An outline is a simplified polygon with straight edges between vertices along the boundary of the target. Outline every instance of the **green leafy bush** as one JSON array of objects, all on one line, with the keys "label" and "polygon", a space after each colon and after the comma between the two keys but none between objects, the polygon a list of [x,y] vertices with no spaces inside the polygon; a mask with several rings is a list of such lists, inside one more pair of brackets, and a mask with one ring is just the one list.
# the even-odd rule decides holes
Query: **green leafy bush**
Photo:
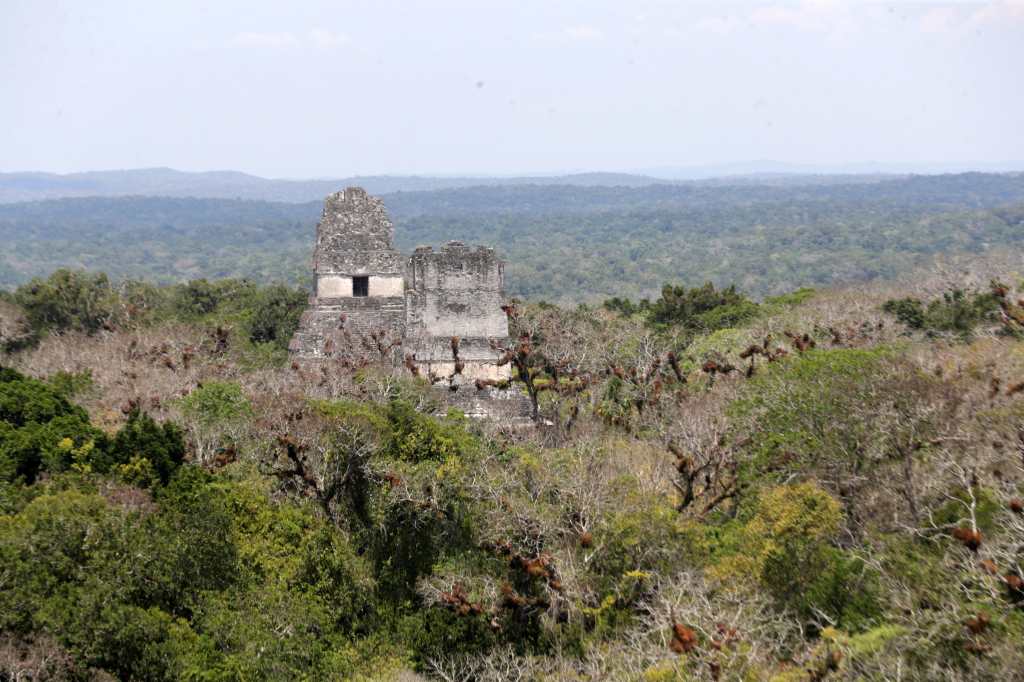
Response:
[{"label": "green leafy bush", "polygon": [[298,327],[299,319],[306,306],[308,295],[304,291],[287,287],[283,285],[271,285],[260,290],[254,297],[251,319],[249,323],[249,339],[255,343],[272,343],[285,350],[291,338]]},{"label": "green leafy bush", "polygon": [[872,422],[863,418],[859,412],[871,403],[887,399],[876,388],[884,379],[883,365],[890,354],[886,349],[817,349],[771,365],[745,385],[740,398],[730,408],[738,424],[746,424],[752,437],[745,445],[751,456],[744,464],[744,474],[757,481],[766,475],[785,476],[794,471],[820,471],[826,467],[847,465],[859,467],[868,454],[860,444],[864,442],[879,442]]},{"label": "green leafy bush", "polygon": [[649,309],[650,321],[660,325],[675,325],[694,333],[704,333],[723,328],[735,326],[756,316],[758,312],[758,306],[737,291],[735,285],[722,289],[717,289],[710,281],[702,286],[688,289],[684,286],[675,286],[667,284],[662,288],[661,297],[653,302]]},{"label": "green leafy bush", "polygon": [[147,462],[161,483],[166,484],[183,461],[185,453],[185,445],[181,430],[173,423],[158,424],[148,414],[136,409],[129,416],[128,422],[123,426],[110,443],[108,450],[109,463],[106,468],[116,464],[130,467],[124,470],[130,478],[132,469],[138,470],[136,481],[146,480],[145,469],[139,470],[143,461]]},{"label": "green leafy bush", "polygon": [[386,456],[413,462],[428,460],[440,462],[452,457],[460,457],[474,446],[473,438],[466,432],[464,420],[451,416],[444,419],[436,419],[416,411],[412,404],[402,400],[395,400],[390,403],[387,409],[388,433],[383,450]]},{"label": "green leafy bush", "polygon": [[36,278],[18,288],[12,298],[24,311],[32,328],[37,334],[47,331],[80,331],[92,334],[114,321],[116,296],[105,273],[92,274],[60,268],[46,279]]},{"label": "green leafy bush", "polygon": [[60,371],[47,378],[47,382],[56,392],[70,400],[80,394],[84,393],[92,388],[94,384],[91,370],[87,369],[81,372],[75,373]]},{"label": "green leafy bush", "polygon": [[642,299],[638,304],[627,298],[614,297],[603,301],[602,306],[606,309],[623,315],[628,317],[648,310],[650,306],[650,301],[646,299]]},{"label": "green leafy bush", "polygon": [[[124,473],[133,480],[166,483],[183,460],[185,449],[181,431],[172,423],[158,424],[145,413],[136,409],[113,439],[91,425],[88,416],[82,408],[69,402],[64,396],[65,384],[76,381],[70,374],[43,383],[6,370],[0,382],[0,479],[9,481],[20,479],[31,485],[41,471],[56,473],[73,468],[83,473],[106,473],[119,465],[127,467]],[[53,385],[62,386],[60,392]]]},{"label": "green leafy bush", "polygon": [[185,318],[197,318],[213,312],[222,301],[225,287],[221,284],[214,284],[205,279],[197,279],[178,286],[174,296],[174,305],[178,314]]},{"label": "green leafy bush", "polygon": [[232,382],[212,381],[199,386],[181,401],[182,412],[188,417],[195,419],[201,426],[208,427],[234,422],[252,416],[252,406],[243,393],[240,385]]},{"label": "green leafy bush", "polygon": [[953,289],[944,293],[942,297],[926,303],[916,298],[890,299],[883,304],[882,310],[893,315],[910,329],[921,330],[931,333],[948,332],[968,337],[981,323],[994,321],[999,309],[998,298],[991,293],[970,293],[962,289]]},{"label": "green leafy bush", "polygon": [[819,621],[822,614],[848,631],[869,627],[881,613],[876,588],[863,562],[846,556],[834,546],[843,520],[842,510],[837,500],[815,484],[810,482],[769,488],[762,491],[753,507],[738,525],[728,530],[714,551],[719,556],[709,571],[725,584],[740,584],[753,580],[765,587],[784,608],[792,608],[808,622]]},{"label": "green leafy bush", "polygon": [[788,308],[801,305],[815,296],[817,293],[815,289],[810,287],[803,287],[794,291],[781,295],[768,297],[764,299],[764,304],[768,306]]},{"label": "green leafy bush", "polygon": [[28,422],[44,423],[56,417],[66,415],[73,415],[86,420],[86,414],[81,408],[73,405],[60,392],[43,382],[23,376],[11,370],[6,370],[0,382],[0,420],[17,427],[23,426]]},{"label": "green leafy bush", "polygon": [[104,452],[107,446],[107,437],[103,432],[92,427],[84,410],[70,402],[47,383],[25,377],[6,369],[0,379],[0,480],[12,481],[18,479],[31,484],[42,470],[57,472],[65,470],[77,461],[83,467],[89,467],[93,456]]}]

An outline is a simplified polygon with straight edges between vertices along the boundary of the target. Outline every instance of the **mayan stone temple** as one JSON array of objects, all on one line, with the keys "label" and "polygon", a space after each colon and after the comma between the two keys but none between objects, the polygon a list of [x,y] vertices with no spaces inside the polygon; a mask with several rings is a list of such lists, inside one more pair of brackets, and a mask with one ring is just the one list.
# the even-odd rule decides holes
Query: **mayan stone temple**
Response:
[{"label": "mayan stone temple", "polygon": [[491,341],[504,346],[508,341],[508,324],[504,306],[503,263],[491,248],[449,242],[437,251],[430,247],[418,247],[408,259],[393,247],[394,227],[380,199],[369,195],[361,188],[351,187],[327,197],[317,230],[314,263],[316,292],[289,347],[293,356],[305,361],[384,354],[398,367],[403,365],[443,389],[448,402],[472,416],[521,416],[529,413],[529,406],[520,392],[492,385],[510,378],[509,364],[498,365],[499,355]]}]

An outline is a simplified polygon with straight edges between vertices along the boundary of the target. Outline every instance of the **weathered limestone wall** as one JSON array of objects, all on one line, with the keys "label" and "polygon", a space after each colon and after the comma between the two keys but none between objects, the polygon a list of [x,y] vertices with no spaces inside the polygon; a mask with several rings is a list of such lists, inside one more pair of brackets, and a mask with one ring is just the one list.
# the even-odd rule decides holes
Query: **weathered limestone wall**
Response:
[{"label": "weathered limestone wall", "polygon": [[434,336],[453,336],[504,337],[508,335],[507,319],[501,308],[504,303],[503,280],[503,265],[491,247],[469,247],[459,242],[449,242],[437,253],[430,247],[418,247],[409,261],[408,277],[409,291],[409,309],[407,317],[410,328]]},{"label": "weathered limestone wall", "polygon": [[[314,261],[316,292],[289,347],[295,357],[310,360],[348,355],[355,358],[365,353],[364,339],[371,333],[385,333],[388,342],[401,340],[401,346],[392,351],[396,368],[404,357],[412,356],[422,376],[433,376],[448,405],[461,409],[468,415],[514,421],[530,418],[530,403],[519,389],[476,384],[477,379],[502,382],[510,377],[510,365],[498,366],[498,354],[491,346],[491,340],[507,343],[508,325],[504,311],[503,264],[492,249],[450,242],[436,252],[431,247],[419,247],[407,261],[392,246],[394,227],[382,203],[358,187],[328,195],[318,227]],[[458,367],[452,351],[453,337],[458,337]],[[366,277],[363,296],[354,279]]]},{"label": "weathered limestone wall", "polygon": [[317,240],[314,261],[314,269],[318,278],[325,275],[341,275],[350,277],[357,275],[389,275],[402,278],[404,271],[404,259],[393,246],[394,227],[381,200],[366,193],[362,188],[351,187],[327,196],[317,231]]},{"label": "weathered limestone wall", "polygon": [[400,276],[370,276],[368,281],[369,289],[369,297],[403,297],[405,293],[405,287],[404,278]]},{"label": "weathered limestone wall", "polygon": [[[498,354],[490,347],[490,338],[496,338],[504,343],[506,337],[459,336],[459,361],[463,364],[462,375],[468,379],[480,379],[500,381],[508,379],[511,375],[511,368],[509,364],[497,365]],[[428,336],[424,334],[407,335],[404,347],[406,353],[414,354],[418,365],[425,374],[432,373],[441,377],[451,376],[456,368],[451,346],[451,337],[456,335],[436,336]]]},{"label": "weathered limestone wall", "polygon": [[443,389],[446,395],[446,401],[449,406],[458,409],[471,418],[485,418],[508,423],[530,423],[532,408],[529,399],[517,388],[501,389],[488,387],[478,390],[471,385],[460,386],[458,391],[453,392]]},{"label": "weathered limestone wall", "polygon": [[319,275],[317,279],[316,288],[316,294],[318,298],[328,298],[351,297],[353,292],[352,278],[338,275]]},{"label": "weathered limestone wall", "polygon": [[[348,188],[328,196],[318,225],[314,264],[316,279],[316,295],[310,308],[303,314],[299,328],[289,348],[298,357],[319,358],[348,350],[345,345],[359,344],[362,337],[373,331],[382,331],[394,338],[402,338],[405,322],[404,259],[392,244],[394,227],[380,199],[370,196],[362,188]],[[360,298],[353,295],[353,277],[368,276],[368,295]]]},{"label": "weathered limestone wall", "polygon": [[484,247],[469,247],[459,242],[450,242],[436,252],[430,247],[417,248],[409,261],[407,274],[406,317],[406,352],[415,354],[416,361],[426,369],[440,375],[450,374],[455,364],[451,349],[451,337],[460,338],[459,356],[464,365],[463,374],[469,378],[502,379],[509,377],[509,367],[495,365],[498,355],[490,346],[491,338],[503,342],[508,336],[507,318],[504,313],[503,264],[492,249]]}]

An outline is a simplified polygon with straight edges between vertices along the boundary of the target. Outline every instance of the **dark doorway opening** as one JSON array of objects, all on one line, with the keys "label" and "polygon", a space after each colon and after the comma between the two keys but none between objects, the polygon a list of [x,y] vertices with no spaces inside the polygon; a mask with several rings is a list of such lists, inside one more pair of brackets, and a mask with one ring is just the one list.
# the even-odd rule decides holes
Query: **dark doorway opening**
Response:
[{"label": "dark doorway opening", "polygon": [[369,276],[357,276],[353,278],[353,297],[367,297],[369,288]]}]

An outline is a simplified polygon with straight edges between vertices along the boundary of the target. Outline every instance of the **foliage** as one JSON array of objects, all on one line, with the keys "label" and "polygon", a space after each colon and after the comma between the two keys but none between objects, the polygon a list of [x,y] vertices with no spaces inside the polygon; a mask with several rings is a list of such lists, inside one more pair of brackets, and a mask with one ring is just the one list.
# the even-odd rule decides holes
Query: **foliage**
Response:
[{"label": "foliage", "polygon": [[183,460],[185,451],[182,433],[174,423],[158,424],[148,415],[135,408],[131,413],[125,425],[111,438],[91,425],[88,416],[81,407],[72,404],[53,385],[61,386],[69,381],[66,376],[43,382],[23,377],[14,372],[6,371],[0,384],[0,476],[9,481],[20,479],[31,484],[42,471],[56,473],[71,469],[82,473],[120,471],[123,477],[136,482],[166,483]]},{"label": "foliage", "polygon": [[929,375],[897,358],[893,348],[878,347],[871,349],[848,349],[810,350],[788,361],[776,364],[750,382],[731,410],[750,435],[744,446],[749,458],[743,464],[743,473],[752,483],[764,476],[771,478],[791,476],[794,472],[813,473],[841,496],[852,518],[859,519],[863,488],[878,485],[902,485],[912,517],[917,515],[916,501],[909,476],[915,460],[926,453],[925,445],[945,432],[962,401],[956,386]]},{"label": "foliage", "polygon": [[33,333],[26,315],[22,309],[9,300],[10,296],[4,292],[0,291],[0,352],[13,352],[27,345],[32,341]]},{"label": "foliage", "polygon": [[13,370],[4,370],[0,378],[0,420],[19,427],[31,422],[40,423],[49,421],[57,417],[70,414],[85,419],[84,411],[74,406],[60,393],[43,382],[23,376]]},{"label": "foliage", "polygon": [[647,299],[643,299],[637,303],[627,298],[616,297],[604,300],[601,306],[610,311],[615,312],[628,317],[649,310],[651,302]]},{"label": "foliage", "polygon": [[649,314],[652,322],[663,325],[677,325],[692,334],[709,332],[734,326],[757,315],[757,306],[737,291],[734,285],[719,290],[709,281],[702,286],[688,289],[683,286],[665,285],[662,290],[661,297],[652,303]]},{"label": "foliage", "polygon": [[48,378],[47,382],[56,392],[70,400],[75,397],[90,390],[94,385],[91,370],[86,370],[76,373],[67,372],[62,370],[53,375]]},{"label": "foliage", "polygon": [[236,383],[215,381],[207,383],[197,388],[181,400],[181,407],[184,414],[206,427],[233,422],[246,418],[252,414],[252,407],[243,393],[240,385]]},{"label": "foliage", "polygon": [[[540,420],[513,424],[438,414],[445,402],[437,389],[381,367],[253,365],[249,335],[264,288],[238,280],[155,288],[136,281],[116,288],[116,324],[102,334],[55,334],[7,359],[18,371],[0,367],[0,679],[31,663],[37,678],[220,679],[904,679],[993,680],[1024,667],[1020,547],[1024,545],[1024,434],[1024,344],[1012,334],[976,333],[959,344],[882,324],[881,295],[861,291],[801,290],[753,304],[729,287],[676,287],[659,303],[680,316],[653,329],[647,320],[652,305],[597,307],[517,304],[512,347],[540,390]],[[1002,310],[1015,315],[1018,293],[1005,292]]]},{"label": "foliage", "polygon": [[[147,480],[147,469],[152,471],[160,483],[166,484],[174,472],[184,459],[185,449],[183,434],[177,426],[170,422],[158,424],[148,414],[136,409],[130,414],[127,422],[110,442],[109,451],[110,463],[131,467],[122,471],[122,476],[137,477],[141,480]],[[141,470],[129,475],[131,469]]]},{"label": "foliage", "polygon": [[910,329],[925,331],[929,333],[944,332],[956,333],[962,336],[969,336],[979,324],[994,321],[999,311],[998,298],[990,292],[980,293],[970,293],[962,289],[953,289],[943,293],[942,298],[934,299],[927,304],[916,298],[890,299],[883,304],[882,309],[891,314]]},{"label": "foliage", "polygon": [[175,292],[174,304],[179,314],[185,317],[200,317],[214,311],[228,293],[226,285],[230,286],[231,282],[219,282],[215,285],[204,279],[196,279],[179,286]]},{"label": "foliage", "polygon": [[71,466],[77,452],[80,460],[95,449],[99,452],[105,450],[107,439],[104,433],[92,427],[84,410],[72,404],[62,395],[43,382],[21,376],[11,370],[4,370],[0,382],[0,480],[12,481],[19,479],[31,484],[42,470],[61,471]]},{"label": "foliage", "polygon": [[465,422],[453,414],[443,420],[432,419],[416,411],[410,403],[400,400],[390,402],[387,412],[388,433],[383,450],[386,456],[413,462],[428,460],[443,462],[448,459],[464,457],[473,447],[473,442],[465,430]]},{"label": "foliage", "polygon": [[842,521],[841,507],[833,497],[812,482],[764,489],[744,521],[736,527],[727,529],[714,553],[719,557],[709,571],[723,582],[734,584],[752,580],[759,582],[782,604],[797,611],[805,620],[821,622],[821,615],[847,630],[859,631],[881,612],[862,562],[846,556],[831,544],[837,539]]},{"label": "foliage", "polygon": [[272,343],[285,350],[298,325],[300,316],[307,304],[307,294],[301,290],[289,288],[283,285],[273,285],[263,289],[257,294],[250,323],[249,339],[255,343]]},{"label": "foliage", "polygon": [[769,307],[776,308],[788,308],[800,306],[808,301],[816,295],[816,290],[810,287],[803,287],[794,291],[784,294],[768,297],[764,300],[764,304]]},{"label": "foliage", "polygon": [[93,274],[61,268],[45,279],[35,278],[15,291],[12,298],[24,311],[32,330],[37,334],[46,331],[80,331],[91,334],[98,331],[114,317],[114,293],[105,273]]},{"label": "foliage", "polygon": [[749,465],[752,477],[777,472],[782,476],[795,469],[836,459],[861,458],[867,455],[860,446],[876,432],[873,424],[864,421],[857,410],[871,399],[883,399],[873,391],[889,351],[885,349],[831,349],[810,351],[786,362],[773,365],[745,387],[744,395],[733,406],[734,415],[751,420],[753,435],[747,446],[752,455]]},{"label": "foliage", "polygon": [[[0,630],[29,633],[51,632],[81,664],[108,670],[119,677],[138,679],[206,679],[347,676],[362,655],[345,640],[372,618],[367,597],[372,588],[363,565],[342,536],[300,506],[274,504],[255,481],[219,482],[193,468],[185,468],[157,495],[158,511],[141,514],[112,502],[83,486],[41,494],[15,516],[0,517],[0,551],[17,589],[0,591]],[[126,554],[145,559],[128,562],[117,559]],[[296,636],[280,637],[282,631],[294,632]]]}]

